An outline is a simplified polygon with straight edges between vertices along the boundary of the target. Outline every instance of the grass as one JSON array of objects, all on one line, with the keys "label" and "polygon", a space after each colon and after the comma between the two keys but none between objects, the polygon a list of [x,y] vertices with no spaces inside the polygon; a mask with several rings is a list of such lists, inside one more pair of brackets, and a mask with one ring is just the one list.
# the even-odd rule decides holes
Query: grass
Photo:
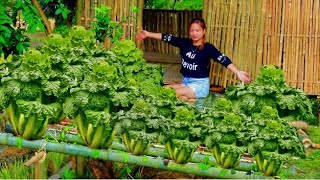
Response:
[{"label": "grass", "polygon": [[[309,149],[311,148],[307,149],[307,157],[303,159],[294,160],[290,161],[289,169],[283,172],[281,178],[300,179],[316,179],[320,178],[320,149]],[[310,126],[307,131],[308,134],[313,143],[320,143],[320,127],[312,126]]]},{"label": "grass", "polygon": [[32,167],[25,167],[24,164],[24,160],[22,159],[16,159],[14,163],[7,163],[3,165],[2,166],[0,170],[0,179],[33,179],[34,177],[34,168]]},{"label": "grass", "polygon": [[307,135],[308,133],[309,137],[313,143],[317,143],[320,144],[320,127],[314,126],[310,126],[307,130]]},{"label": "grass", "polygon": [[308,152],[308,156],[305,158],[304,159],[292,160],[292,162],[290,162],[290,168],[281,173],[282,176],[279,177],[283,178],[288,179],[286,178],[295,179],[318,179],[320,176],[320,150],[312,150]]},{"label": "grass", "polygon": [[46,162],[48,165],[48,175],[50,176],[56,173],[67,163],[69,159],[69,155],[63,154],[64,153],[48,152],[46,156]]}]

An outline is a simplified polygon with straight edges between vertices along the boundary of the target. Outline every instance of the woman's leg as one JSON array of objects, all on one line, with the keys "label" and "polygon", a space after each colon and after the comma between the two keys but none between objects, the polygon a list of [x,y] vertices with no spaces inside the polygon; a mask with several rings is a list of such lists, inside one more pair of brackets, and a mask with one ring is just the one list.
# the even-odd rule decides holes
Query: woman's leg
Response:
[{"label": "woman's leg", "polygon": [[179,89],[177,88],[185,87],[181,84],[168,84],[170,85],[165,85],[165,87],[169,87],[175,89]]},{"label": "woman's leg", "polygon": [[189,87],[185,86],[181,84],[169,84],[171,85],[166,85],[166,87],[169,87],[175,89],[176,93],[176,96],[180,99],[184,101],[187,101],[188,99],[192,99],[196,98],[194,93],[192,89]]},{"label": "woman's leg", "polygon": [[194,92],[190,87],[186,86],[182,86],[182,87],[176,89],[176,93],[177,97],[181,99],[182,100],[195,99],[196,97]]}]

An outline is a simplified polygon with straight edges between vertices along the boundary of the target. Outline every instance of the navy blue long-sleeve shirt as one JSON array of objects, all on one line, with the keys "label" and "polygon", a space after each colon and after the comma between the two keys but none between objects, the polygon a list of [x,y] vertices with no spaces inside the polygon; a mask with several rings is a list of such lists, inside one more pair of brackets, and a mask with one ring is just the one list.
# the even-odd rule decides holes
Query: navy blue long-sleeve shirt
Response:
[{"label": "navy blue long-sleeve shirt", "polygon": [[209,77],[209,73],[210,67],[209,68],[210,58],[226,67],[232,63],[230,59],[222,53],[210,43],[205,43],[203,49],[199,49],[199,46],[193,46],[191,39],[185,38],[179,38],[174,36],[170,34],[165,34],[165,32],[162,36],[162,41],[166,42],[176,47],[180,48],[180,52],[182,60],[182,64],[180,72],[184,77],[199,78],[205,78]]}]

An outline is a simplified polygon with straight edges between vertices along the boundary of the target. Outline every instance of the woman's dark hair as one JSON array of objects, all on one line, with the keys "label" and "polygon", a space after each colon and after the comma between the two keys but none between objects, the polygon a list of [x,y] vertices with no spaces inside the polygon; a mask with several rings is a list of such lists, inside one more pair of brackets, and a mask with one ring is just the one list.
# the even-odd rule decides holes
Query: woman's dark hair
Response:
[{"label": "woman's dark hair", "polygon": [[[197,24],[204,30],[206,29],[206,25],[204,20],[205,19],[201,18],[197,17],[199,18],[195,18],[191,20],[189,24],[189,29],[187,30],[190,30],[192,24],[196,23]],[[199,49],[203,49],[204,48],[205,40],[205,33],[203,36],[203,40],[201,46],[200,44]]]}]

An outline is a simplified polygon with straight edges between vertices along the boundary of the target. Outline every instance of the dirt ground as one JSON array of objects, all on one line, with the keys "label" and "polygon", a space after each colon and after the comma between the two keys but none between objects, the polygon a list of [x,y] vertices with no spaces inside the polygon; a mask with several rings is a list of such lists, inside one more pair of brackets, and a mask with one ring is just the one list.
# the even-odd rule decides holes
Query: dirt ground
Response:
[{"label": "dirt ground", "polygon": [[20,158],[22,158],[29,154],[33,153],[33,151],[29,149],[21,148],[6,146],[0,146],[0,165],[4,164],[2,163],[6,163],[10,162],[13,163],[15,159]]},{"label": "dirt ground", "polygon": [[[132,165],[128,166],[122,163],[116,163],[109,161],[102,161],[98,160],[88,159],[88,161],[89,169],[96,179],[117,179],[121,178],[146,179],[202,179],[206,177],[204,177],[188,174],[162,170],[151,168],[139,166]],[[127,169],[127,171],[123,170]]]}]

